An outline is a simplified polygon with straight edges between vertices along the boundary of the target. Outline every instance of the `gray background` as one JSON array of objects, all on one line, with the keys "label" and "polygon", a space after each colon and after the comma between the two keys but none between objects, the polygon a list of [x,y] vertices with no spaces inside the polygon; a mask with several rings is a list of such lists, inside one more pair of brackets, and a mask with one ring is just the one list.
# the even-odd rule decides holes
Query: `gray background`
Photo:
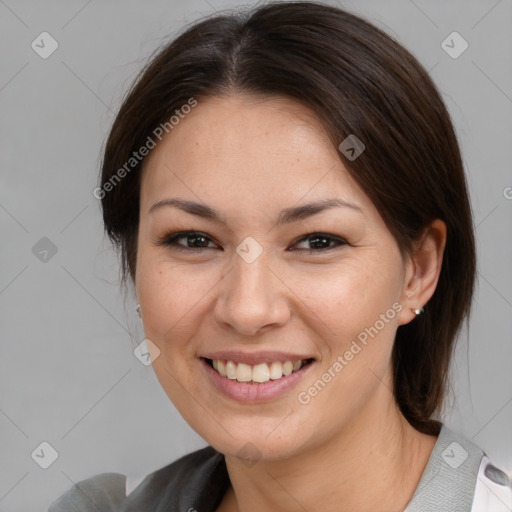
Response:
[{"label": "gray background", "polygon": [[[0,207],[1,238],[0,251],[0,440],[0,512],[40,511],[75,482],[101,472],[116,471],[138,478],[205,444],[179,416],[158,383],[151,367],[142,366],[131,351],[144,338],[131,295],[125,302],[119,288],[117,258],[103,235],[99,204],[91,193],[96,185],[100,150],[124,91],[151,52],[183,25],[201,16],[241,3],[217,0],[163,1],[0,1],[0,132],[2,141]],[[452,114],[463,151],[477,230],[479,262],[478,284],[468,338],[463,330],[453,367],[453,397],[444,419],[447,425],[482,447],[496,464],[512,475],[512,239],[511,235],[512,205],[512,151],[512,1],[353,0],[341,3],[394,35],[430,70]],[[60,46],[48,59],[42,59],[30,46],[42,31],[48,31]],[[440,44],[452,31],[459,32],[470,46],[457,60],[449,56]],[[60,454],[48,469],[42,469],[30,455],[45,440]],[[42,262],[31,250],[45,236],[58,248]]]}]

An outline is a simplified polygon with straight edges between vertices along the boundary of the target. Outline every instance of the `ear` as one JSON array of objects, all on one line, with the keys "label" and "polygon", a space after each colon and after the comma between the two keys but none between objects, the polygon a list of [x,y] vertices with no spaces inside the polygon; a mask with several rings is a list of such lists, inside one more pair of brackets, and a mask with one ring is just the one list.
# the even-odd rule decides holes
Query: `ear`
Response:
[{"label": "ear", "polygon": [[446,224],[441,219],[436,219],[425,228],[422,237],[415,245],[413,255],[408,257],[401,300],[403,307],[400,313],[398,325],[403,325],[408,323],[417,316],[412,309],[419,309],[424,306],[433,295],[437,285],[442,265],[444,250],[446,244],[447,230]]}]

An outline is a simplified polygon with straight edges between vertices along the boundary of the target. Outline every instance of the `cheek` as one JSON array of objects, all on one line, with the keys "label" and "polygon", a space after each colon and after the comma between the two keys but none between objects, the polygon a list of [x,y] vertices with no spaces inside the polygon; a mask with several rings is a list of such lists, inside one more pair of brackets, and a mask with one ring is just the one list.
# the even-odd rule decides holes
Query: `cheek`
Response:
[{"label": "cheek", "polygon": [[[189,398],[190,394],[196,396],[200,391],[194,379],[189,378],[196,374],[198,361],[195,356],[196,345],[194,345],[201,317],[205,312],[207,293],[212,286],[205,273],[191,272],[193,265],[173,264],[155,259],[140,258],[140,288],[137,296],[144,306],[143,315],[145,336],[155,344],[161,352],[152,364],[155,374],[165,392],[180,411],[185,411],[185,416],[190,407]],[[186,394],[183,387],[185,382]]]},{"label": "cheek", "polygon": [[[302,280],[304,303],[316,313],[312,318],[310,328],[324,346],[324,358],[317,373],[301,388],[303,400],[310,399],[316,418],[313,422],[321,419],[324,425],[331,425],[332,433],[344,422],[358,413],[379,389],[388,389],[391,385],[387,379],[400,305],[396,302],[397,292],[396,270],[378,268],[359,264],[355,262],[339,268],[337,272],[329,272],[324,280]],[[328,382],[324,387],[318,380]]]},{"label": "cheek", "polygon": [[[343,261],[340,265],[336,265],[295,276],[293,290],[297,295],[315,314],[318,319],[324,322],[324,329],[344,338],[348,335],[355,335],[359,331],[374,324],[378,319],[390,309],[398,296],[398,276],[396,270],[382,263],[373,263],[366,258],[357,259],[354,257]],[[392,309],[387,317],[394,317],[396,312]]]},{"label": "cheek", "polygon": [[[333,384],[329,384],[330,392],[324,393],[319,401],[328,409],[330,401],[334,395],[346,404],[348,410],[365,401],[384,377],[389,366],[397,325],[398,315],[401,305],[397,303],[399,278],[397,268],[388,262],[371,258],[359,259],[347,259],[335,269],[330,269],[322,276],[305,275],[295,283],[305,306],[302,310],[303,318],[310,317],[309,327],[324,355],[320,371],[328,380],[334,373]],[[307,310],[313,311],[315,315],[308,314]]]},{"label": "cheek", "polygon": [[[208,303],[209,295],[221,278],[221,273],[205,266],[186,264],[178,264],[142,256],[138,268],[140,285],[137,293],[139,300],[144,306],[143,314],[145,331],[148,338],[154,338],[158,345],[173,341],[172,348],[185,344],[198,326],[198,317],[204,314],[204,310]],[[163,347],[167,349],[172,347]]]}]

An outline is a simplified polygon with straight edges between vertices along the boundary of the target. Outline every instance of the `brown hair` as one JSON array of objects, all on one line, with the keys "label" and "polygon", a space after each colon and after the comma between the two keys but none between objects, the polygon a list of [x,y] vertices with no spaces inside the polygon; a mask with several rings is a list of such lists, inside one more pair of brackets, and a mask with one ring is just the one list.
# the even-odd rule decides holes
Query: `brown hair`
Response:
[{"label": "brown hair", "polygon": [[106,234],[121,252],[123,281],[135,277],[139,207],[140,178],[143,162],[137,164],[111,187],[103,188],[161,124],[167,122],[174,112],[190,100],[235,93],[269,96],[278,95],[294,99],[316,112],[336,148],[349,134],[355,134],[367,147],[357,159],[350,161],[340,152],[340,157],[352,176],[373,202],[404,255],[409,254],[428,223],[438,217],[447,224],[447,239],[442,267],[436,291],[418,318],[398,328],[393,350],[394,394],[400,409],[411,425],[421,432],[437,435],[441,424],[432,417],[440,414],[446,393],[449,365],[456,338],[463,321],[470,313],[476,268],[475,246],[472,216],[460,150],[449,115],[438,91],[428,74],[414,57],[390,36],[366,21],[339,8],[314,2],[274,2],[243,12],[235,11],[210,17],[197,22],[156,53],[141,72],[125,99],[115,120],[105,147],[101,175],[101,201]]}]

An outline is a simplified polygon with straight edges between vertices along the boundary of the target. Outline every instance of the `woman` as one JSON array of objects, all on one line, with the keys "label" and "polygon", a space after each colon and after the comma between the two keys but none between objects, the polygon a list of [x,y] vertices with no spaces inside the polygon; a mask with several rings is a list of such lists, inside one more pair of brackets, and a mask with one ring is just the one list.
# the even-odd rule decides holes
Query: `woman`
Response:
[{"label": "woman", "polygon": [[460,151],[449,116],[436,88],[422,66],[392,38],[362,19],[335,7],[309,2],[270,3],[246,13],[215,16],[197,23],[161,50],[144,69],[119,110],[105,148],[100,185],[94,193],[101,201],[106,232],[121,251],[124,279],[133,282],[151,361],[162,387],[185,420],[210,445],[150,474],[135,488],[126,489],[126,476],[107,472],[81,482],[51,505],[50,512],[69,510],[136,511],[367,511],[506,511],[512,502],[508,475],[491,464],[485,452],[440,422],[451,355],[461,324],[469,314],[475,276],[475,251],[472,217]]}]

